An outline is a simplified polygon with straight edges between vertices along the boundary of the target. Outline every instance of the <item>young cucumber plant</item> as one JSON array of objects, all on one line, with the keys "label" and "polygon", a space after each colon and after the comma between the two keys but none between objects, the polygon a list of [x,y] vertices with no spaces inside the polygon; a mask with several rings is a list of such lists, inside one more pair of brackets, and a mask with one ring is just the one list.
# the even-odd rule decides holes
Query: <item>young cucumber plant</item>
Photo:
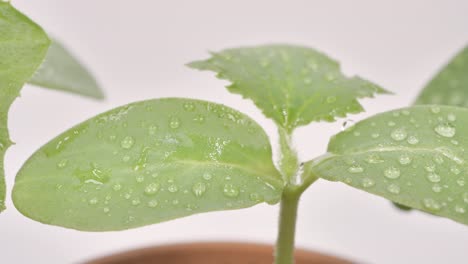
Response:
[{"label": "young cucumber plant", "polygon": [[57,42],[51,42],[43,30],[36,24],[12,7],[10,3],[0,0],[0,211],[6,208],[4,204],[6,190],[5,186],[3,161],[6,150],[13,143],[10,139],[7,127],[8,111],[15,98],[19,96],[21,88],[27,83],[47,88],[62,90],[101,99],[103,95],[92,76],[84,69],[68,51]]},{"label": "young cucumber plant", "polygon": [[[271,204],[280,203],[280,223],[275,258],[278,264],[293,264],[294,236],[298,204],[301,194],[319,178],[341,182],[388,199],[399,204],[468,224],[468,190],[465,184],[468,134],[468,109],[444,105],[420,105],[383,113],[362,121],[331,138],[327,154],[301,164],[291,143],[291,136],[295,128],[317,121],[331,122],[348,114],[364,111],[357,99],[387,93],[384,89],[361,78],[343,76],[337,62],[310,48],[286,45],[269,45],[249,48],[231,49],[212,54],[211,58],[189,64],[192,68],[215,71],[218,77],[229,80],[228,90],[250,99],[277,124],[281,156],[279,164],[274,164],[269,139],[261,127],[246,115],[220,104],[192,99],[168,98],[137,102],[108,111],[78,125],[58,136],[33,154],[18,173],[12,195],[16,208],[26,216],[43,223],[87,231],[125,230],[204,212],[245,208],[264,202]],[[465,96],[468,86],[465,73],[468,66],[467,51],[458,56],[422,93],[418,103],[452,104]],[[445,96],[446,87],[451,87],[453,96]]]}]

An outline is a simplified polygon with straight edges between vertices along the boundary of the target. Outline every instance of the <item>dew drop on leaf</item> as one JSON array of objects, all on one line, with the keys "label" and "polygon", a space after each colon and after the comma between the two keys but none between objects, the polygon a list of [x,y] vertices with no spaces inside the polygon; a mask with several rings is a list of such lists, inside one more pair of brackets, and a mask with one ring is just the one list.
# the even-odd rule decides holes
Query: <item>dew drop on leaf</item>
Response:
[{"label": "dew drop on leaf", "polygon": [[172,193],[174,193],[178,191],[178,187],[174,184],[172,184],[168,186],[168,191]]},{"label": "dew drop on leaf", "polygon": [[129,136],[126,136],[121,142],[121,147],[125,149],[129,149],[133,147],[134,143],[134,141],[133,137]]},{"label": "dew drop on leaf", "polygon": [[444,137],[450,138],[454,136],[456,133],[456,128],[451,125],[447,123],[443,124],[440,124],[434,128],[435,132],[440,135]]},{"label": "dew drop on leaf", "polygon": [[442,186],[439,185],[439,184],[435,184],[432,186],[432,190],[437,193],[441,192],[442,190]]},{"label": "dew drop on leaf", "polygon": [[460,205],[456,205],[454,209],[456,210],[454,211],[460,214],[464,214],[466,211],[464,207]]},{"label": "dew drop on leaf", "polygon": [[431,182],[435,183],[440,182],[441,179],[439,175],[433,172],[432,172],[427,175],[427,179]]},{"label": "dew drop on leaf", "polygon": [[371,164],[376,164],[384,162],[384,160],[377,154],[371,154],[366,158],[366,162],[367,162]]},{"label": "dew drop on leaf", "polygon": [[426,209],[433,211],[439,211],[441,209],[441,205],[438,202],[431,198],[427,198],[423,200],[423,204]]},{"label": "dew drop on leaf", "polygon": [[361,183],[364,188],[369,188],[375,185],[375,181],[369,178],[364,178]]},{"label": "dew drop on leaf", "polygon": [[206,190],[206,186],[205,183],[201,182],[197,182],[199,183],[195,183],[192,187],[192,192],[193,192],[195,196],[200,197],[204,194]]},{"label": "dew drop on leaf", "polygon": [[169,127],[173,129],[176,129],[180,127],[180,122],[179,118],[175,117],[171,117],[169,121]]},{"label": "dew drop on leaf", "polygon": [[415,136],[409,136],[407,140],[408,143],[412,145],[415,145],[419,143],[419,139]]},{"label": "dew drop on leaf", "polygon": [[204,173],[202,177],[204,177],[202,178],[208,181],[212,179],[212,175],[209,173]]},{"label": "dew drop on leaf", "polygon": [[392,131],[391,134],[392,139],[396,140],[397,141],[401,141],[407,138],[407,133],[405,129],[403,128],[399,128]]},{"label": "dew drop on leaf", "polygon": [[158,203],[158,201],[156,200],[151,200],[149,201],[148,201],[147,205],[149,206],[147,207],[153,208],[157,207]]},{"label": "dew drop on leaf", "polygon": [[399,163],[402,165],[407,165],[411,163],[412,161],[411,157],[407,154],[402,154],[399,158]]},{"label": "dew drop on leaf", "polygon": [[400,192],[400,187],[398,185],[394,184],[390,184],[387,188],[388,191],[393,194],[399,194]]},{"label": "dew drop on leaf", "polygon": [[186,111],[194,111],[195,107],[195,105],[193,103],[189,102],[186,103],[185,102],[183,106]]},{"label": "dew drop on leaf", "polygon": [[148,184],[145,188],[144,193],[147,195],[153,195],[157,193],[158,192],[160,187],[159,183],[152,183]]},{"label": "dew drop on leaf", "polygon": [[357,165],[352,165],[352,166],[348,168],[348,172],[353,173],[362,173],[364,170],[361,166]]},{"label": "dew drop on leaf", "polygon": [[121,184],[117,183],[115,184],[114,184],[112,188],[113,188],[114,191],[118,191],[121,190],[122,187]]},{"label": "dew drop on leaf", "polygon": [[396,179],[400,177],[400,173],[401,174],[399,169],[395,167],[388,167],[384,172],[385,177],[386,177],[390,179]]},{"label": "dew drop on leaf", "polygon": [[68,160],[65,159],[61,160],[61,161],[57,163],[57,167],[61,169],[65,168],[67,166]]},{"label": "dew drop on leaf", "polygon": [[231,198],[236,197],[239,195],[239,191],[234,185],[230,184],[225,184],[223,190],[224,195]]},{"label": "dew drop on leaf", "polygon": [[94,205],[98,203],[98,199],[96,197],[94,197],[92,198],[87,202],[91,205]]}]

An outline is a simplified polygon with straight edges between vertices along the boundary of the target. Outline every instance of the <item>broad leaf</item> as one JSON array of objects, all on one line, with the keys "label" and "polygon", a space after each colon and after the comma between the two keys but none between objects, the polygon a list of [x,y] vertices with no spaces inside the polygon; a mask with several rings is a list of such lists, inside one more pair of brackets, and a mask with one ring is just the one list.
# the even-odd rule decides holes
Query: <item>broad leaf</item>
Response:
[{"label": "broad leaf", "polygon": [[104,98],[104,95],[91,73],[85,69],[75,57],[57,41],[55,39],[51,45],[44,61],[37,71],[29,81],[29,83],[43,87],[57,90],[61,90],[99,99]]},{"label": "broad leaf", "polygon": [[450,218],[461,223],[468,224],[468,169],[467,165],[468,151],[468,109],[448,106],[417,106],[409,108],[383,113],[360,122],[353,127],[333,137],[329,144],[328,149],[329,154],[318,160],[306,163],[310,175],[334,181],[340,181],[368,192],[382,196],[402,205],[422,210],[433,214]]},{"label": "broad leaf", "polygon": [[418,97],[415,104],[436,104],[468,107],[468,45],[447,64],[428,84],[423,90]]},{"label": "broad leaf", "polygon": [[267,117],[271,118],[290,133],[298,126],[306,125],[313,121],[333,121],[338,117],[343,117],[350,113],[358,113],[364,111],[357,98],[372,97],[378,93],[387,93],[382,88],[357,76],[349,78],[341,73],[339,64],[334,60],[312,49],[298,46],[284,45],[267,45],[257,47],[230,49],[216,53],[212,53],[211,59],[189,63],[190,67],[202,70],[210,70],[218,73],[218,77],[233,82],[227,87],[230,91],[251,99],[263,112]]},{"label": "broad leaf", "polygon": [[11,104],[19,94],[22,87],[32,75],[43,60],[50,42],[43,30],[37,25],[22,14],[12,7],[10,3],[0,1],[0,212],[4,209],[5,190],[4,171],[4,155],[6,150],[12,143],[9,137],[7,125],[8,112]]},{"label": "broad leaf", "polygon": [[44,223],[82,230],[94,231],[119,230],[141,226],[208,211],[235,209],[249,207],[261,202],[276,203],[280,198],[283,186],[281,176],[272,163],[272,155],[269,141],[262,128],[245,115],[222,105],[196,100],[171,98],[139,102],[111,110],[74,127],[45,145],[28,160],[18,174],[13,192],[13,201],[20,212],[31,218]]}]

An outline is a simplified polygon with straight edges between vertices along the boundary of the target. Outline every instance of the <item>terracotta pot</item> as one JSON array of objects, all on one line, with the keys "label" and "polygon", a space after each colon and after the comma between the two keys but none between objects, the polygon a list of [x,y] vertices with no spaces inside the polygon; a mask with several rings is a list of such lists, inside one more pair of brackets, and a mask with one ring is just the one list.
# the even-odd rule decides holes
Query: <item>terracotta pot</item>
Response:
[{"label": "terracotta pot", "polygon": [[[193,243],[191,244],[180,244],[164,246],[160,246],[130,251],[94,260],[86,263],[89,264],[273,264],[273,251],[272,246],[255,244],[241,243]],[[312,264],[316,263],[325,264],[346,264],[353,263],[339,258],[300,249],[296,251],[296,264]]]}]

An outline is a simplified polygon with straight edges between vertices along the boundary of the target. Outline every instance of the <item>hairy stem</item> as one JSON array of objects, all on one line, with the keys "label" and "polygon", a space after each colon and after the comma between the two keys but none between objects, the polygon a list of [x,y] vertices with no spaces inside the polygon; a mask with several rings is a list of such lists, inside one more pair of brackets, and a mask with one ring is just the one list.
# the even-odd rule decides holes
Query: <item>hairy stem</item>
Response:
[{"label": "hairy stem", "polygon": [[293,264],[294,262],[295,231],[298,205],[301,193],[297,188],[291,187],[286,187],[282,195],[282,199],[281,201],[280,208],[279,231],[275,251],[275,264]]}]

